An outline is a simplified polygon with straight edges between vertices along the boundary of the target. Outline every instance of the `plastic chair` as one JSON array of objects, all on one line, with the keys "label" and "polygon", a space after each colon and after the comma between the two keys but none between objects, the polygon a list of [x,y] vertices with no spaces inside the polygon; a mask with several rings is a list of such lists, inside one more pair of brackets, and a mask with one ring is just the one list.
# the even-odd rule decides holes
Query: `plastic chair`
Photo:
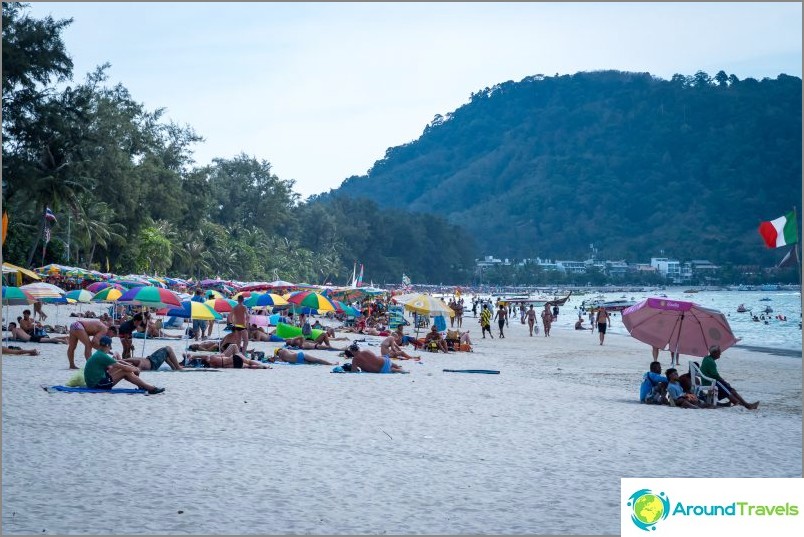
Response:
[{"label": "plastic chair", "polygon": [[[701,373],[699,365],[693,361],[689,361],[689,369],[691,385],[691,392],[699,398],[708,402],[713,402],[713,390],[715,386],[716,380],[706,376]],[[704,380],[710,383],[709,385],[702,384]]]}]

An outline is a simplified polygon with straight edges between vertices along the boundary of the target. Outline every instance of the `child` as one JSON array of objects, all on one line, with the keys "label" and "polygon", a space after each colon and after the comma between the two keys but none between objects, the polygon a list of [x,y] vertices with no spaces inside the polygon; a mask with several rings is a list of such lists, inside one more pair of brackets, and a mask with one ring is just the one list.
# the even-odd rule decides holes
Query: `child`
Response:
[{"label": "child", "polygon": [[674,368],[666,370],[665,375],[668,380],[667,390],[669,398],[679,407],[697,409],[706,407],[705,403],[701,401],[692,393],[685,393],[679,381],[678,371]]},{"label": "child", "polygon": [[643,381],[640,387],[640,402],[648,404],[668,404],[666,393],[666,387],[668,383],[667,377],[661,375],[661,366],[659,362],[654,361],[650,363],[649,371],[643,375]]}]

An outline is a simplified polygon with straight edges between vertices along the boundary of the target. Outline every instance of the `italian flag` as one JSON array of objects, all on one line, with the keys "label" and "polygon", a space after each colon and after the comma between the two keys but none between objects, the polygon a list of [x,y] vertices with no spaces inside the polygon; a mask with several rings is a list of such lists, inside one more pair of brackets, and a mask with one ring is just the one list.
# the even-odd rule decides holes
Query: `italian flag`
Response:
[{"label": "italian flag", "polygon": [[768,248],[776,248],[795,243],[798,241],[797,224],[794,211],[792,211],[783,216],[771,221],[762,222],[759,227],[759,232]]}]

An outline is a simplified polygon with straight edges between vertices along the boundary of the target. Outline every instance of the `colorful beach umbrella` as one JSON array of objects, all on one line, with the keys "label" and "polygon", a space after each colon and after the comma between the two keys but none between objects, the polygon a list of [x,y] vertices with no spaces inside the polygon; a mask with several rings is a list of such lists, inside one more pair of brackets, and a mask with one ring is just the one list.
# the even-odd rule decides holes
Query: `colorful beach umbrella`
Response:
[{"label": "colorful beach umbrella", "polygon": [[301,292],[292,293],[287,299],[288,302],[295,305],[321,311],[335,311],[336,307],[332,301],[324,296],[322,294],[310,291],[299,291]]},{"label": "colorful beach umbrella", "polygon": [[204,293],[204,297],[207,299],[222,298],[224,298],[224,295],[220,292],[211,288]]},{"label": "colorful beach umbrella", "polygon": [[181,308],[181,302],[177,295],[172,291],[158,287],[149,286],[147,287],[136,287],[128,290],[116,301],[120,303],[127,303],[149,307],[157,308],[172,307]]},{"label": "colorful beach umbrella", "polygon": [[431,317],[442,316],[448,316],[453,317],[456,312],[440,299],[424,293],[413,293],[394,297],[395,301],[403,306],[406,310],[415,312],[418,314]]},{"label": "colorful beach umbrella", "polygon": [[35,298],[40,300],[50,298],[60,298],[64,296],[65,292],[64,290],[57,286],[46,282],[36,282],[19,287]]},{"label": "colorful beach umbrella", "polygon": [[255,307],[280,306],[288,305],[288,301],[286,299],[279,295],[271,293],[253,293],[248,298],[244,300],[244,305],[250,308]]},{"label": "colorful beach umbrella", "polygon": [[221,320],[222,316],[205,303],[189,300],[181,303],[180,307],[169,309],[164,313],[165,315],[187,319],[202,320]]},{"label": "colorful beach umbrella", "polygon": [[362,314],[357,309],[344,303],[340,301],[333,301],[337,308],[337,311],[345,313],[347,316],[356,317],[360,316]]},{"label": "colorful beach umbrella", "polygon": [[18,287],[2,286],[2,303],[5,305],[29,305],[35,303],[36,299],[24,290]]},{"label": "colorful beach umbrella", "polygon": [[116,287],[121,290],[125,289],[121,286],[115,286],[117,285],[106,281],[99,281],[88,285],[85,289],[93,293],[97,293],[102,290],[111,287]]},{"label": "colorful beach umbrella", "polygon": [[65,298],[74,300],[76,302],[85,303],[89,303],[94,296],[93,293],[85,289],[76,290],[70,291],[65,294]]},{"label": "colorful beach umbrella", "polygon": [[93,296],[92,301],[97,302],[114,302],[122,296],[123,292],[115,287],[108,287],[99,291]]},{"label": "colorful beach umbrella", "polygon": [[221,313],[226,313],[231,312],[233,307],[237,305],[237,301],[229,299],[223,298],[214,298],[203,302],[215,311]]}]

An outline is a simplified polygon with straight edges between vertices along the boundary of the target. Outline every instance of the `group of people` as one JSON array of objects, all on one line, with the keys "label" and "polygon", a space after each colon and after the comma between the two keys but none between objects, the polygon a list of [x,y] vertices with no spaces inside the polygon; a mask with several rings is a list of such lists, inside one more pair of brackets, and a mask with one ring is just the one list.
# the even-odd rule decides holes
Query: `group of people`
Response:
[{"label": "group of people", "polygon": [[714,408],[718,406],[741,405],[750,410],[758,408],[760,402],[748,403],[719,373],[716,362],[720,357],[722,353],[720,345],[713,345],[709,347],[709,354],[703,358],[699,367],[701,386],[710,387],[710,393],[714,398],[710,401],[701,400],[692,390],[693,382],[690,371],[681,375],[675,367],[668,368],[663,375],[660,362],[655,359],[650,363],[649,370],[644,374],[640,389],[639,398],[641,403],[662,405],[667,404],[683,408]]}]

